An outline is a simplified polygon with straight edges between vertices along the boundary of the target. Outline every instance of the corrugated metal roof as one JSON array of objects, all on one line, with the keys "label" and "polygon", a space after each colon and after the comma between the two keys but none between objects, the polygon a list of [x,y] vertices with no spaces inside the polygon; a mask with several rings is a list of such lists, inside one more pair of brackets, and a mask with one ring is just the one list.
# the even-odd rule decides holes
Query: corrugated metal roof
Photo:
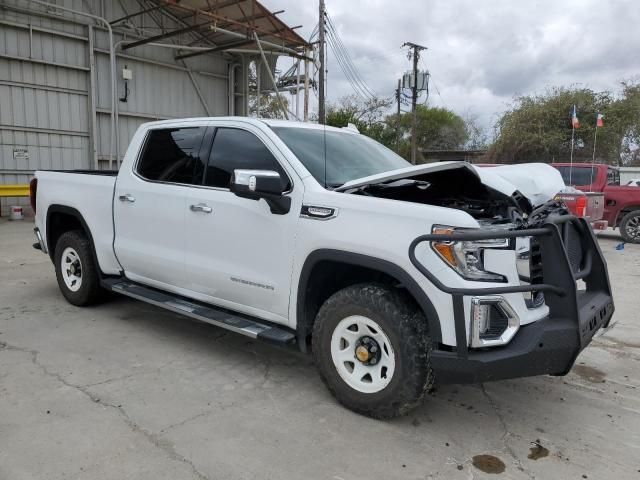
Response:
[{"label": "corrugated metal roof", "polygon": [[[147,43],[161,41],[186,33],[197,33],[198,40],[190,43],[189,47],[208,47],[210,52],[250,47],[255,44],[254,31],[262,42],[268,42],[272,48],[276,45],[288,50],[290,54],[292,50],[302,54],[308,43],[289,26],[269,10],[256,0],[150,0],[145,3],[146,7],[121,19],[113,20],[112,25],[152,10],[160,10],[176,19],[182,26],[142,40],[135,41],[123,46],[124,50]],[[182,59],[202,53],[192,51],[182,55]]]}]

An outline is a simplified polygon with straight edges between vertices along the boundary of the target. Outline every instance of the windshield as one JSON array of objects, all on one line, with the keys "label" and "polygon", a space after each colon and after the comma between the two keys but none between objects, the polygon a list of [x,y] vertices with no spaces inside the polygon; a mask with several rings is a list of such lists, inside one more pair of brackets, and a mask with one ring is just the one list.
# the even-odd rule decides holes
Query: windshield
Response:
[{"label": "windshield", "polygon": [[[411,164],[384,146],[365,136],[351,133],[317,129],[289,127],[272,127],[275,132],[303,164],[320,184],[335,187],[339,186],[351,180],[411,166]],[[325,138],[326,140],[326,182],[325,179]]]}]

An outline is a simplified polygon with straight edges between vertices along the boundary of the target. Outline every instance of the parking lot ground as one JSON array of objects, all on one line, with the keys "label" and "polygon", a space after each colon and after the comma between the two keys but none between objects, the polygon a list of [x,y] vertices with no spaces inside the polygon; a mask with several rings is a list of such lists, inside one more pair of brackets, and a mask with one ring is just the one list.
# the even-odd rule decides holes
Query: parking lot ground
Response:
[{"label": "parking lot ground", "polygon": [[623,251],[614,249],[621,240],[607,233],[599,240],[608,262],[616,303],[615,326],[599,337],[579,356],[574,370],[565,377],[539,377],[466,386],[442,386],[410,415],[391,421],[377,421],[354,414],[337,404],[322,384],[309,357],[262,344],[212,326],[197,323],[134,300],[119,297],[97,307],[80,309],[67,303],[59,292],[50,259],[32,248],[32,222],[10,222],[0,218],[0,480],[45,479],[213,479],[327,479],[331,480],[512,478],[521,479],[640,479],[640,245],[626,245]]}]

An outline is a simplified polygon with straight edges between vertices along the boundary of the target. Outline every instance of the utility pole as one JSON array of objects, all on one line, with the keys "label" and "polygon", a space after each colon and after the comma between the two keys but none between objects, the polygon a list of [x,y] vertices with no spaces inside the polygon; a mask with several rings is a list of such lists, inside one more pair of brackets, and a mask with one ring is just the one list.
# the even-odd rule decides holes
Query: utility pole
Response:
[{"label": "utility pole", "polygon": [[411,163],[415,165],[417,156],[417,113],[416,109],[418,93],[418,64],[420,56],[420,51],[424,50],[428,48],[411,42],[404,42],[403,47],[407,46],[413,49],[412,58],[413,56],[413,71],[412,94],[412,116],[411,151]]},{"label": "utility pole", "polygon": [[319,121],[320,124],[325,124],[325,45],[325,0],[319,0],[319,59],[320,63],[319,76],[319,107],[318,111]]},{"label": "utility pole", "polygon": [[401,109],[401,92],[402,94],[401,85],[401,78],[398,81],[398,86],[396,92],[397,109],[396,128],[396,152],[398,153],[400,149],[400,131]]}]

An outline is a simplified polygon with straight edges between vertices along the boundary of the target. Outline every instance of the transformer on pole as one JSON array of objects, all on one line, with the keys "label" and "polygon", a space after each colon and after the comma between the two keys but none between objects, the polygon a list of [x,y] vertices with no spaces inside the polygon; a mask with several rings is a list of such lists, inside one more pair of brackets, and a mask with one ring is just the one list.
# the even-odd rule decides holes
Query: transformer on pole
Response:
[{"label": "transformer on pole", "polygon": [[428,83],[428,75],[424,72],[418,72],[418,64],[421,51],[426,49],[426,47],[410,42],[404,42],[403,47],[409,47],[412,51],[411,55],[413,59],[413,66],[412,73],[406,74],[403,78],[403,83],[406,78],[409,84],[406,88],[411,88],[412,92],[412,112],[411,151],[411,163],[416,165],[417,149],[417,115],[416,108],[419,91],[426,90],[425,83],[425,79]]}]

